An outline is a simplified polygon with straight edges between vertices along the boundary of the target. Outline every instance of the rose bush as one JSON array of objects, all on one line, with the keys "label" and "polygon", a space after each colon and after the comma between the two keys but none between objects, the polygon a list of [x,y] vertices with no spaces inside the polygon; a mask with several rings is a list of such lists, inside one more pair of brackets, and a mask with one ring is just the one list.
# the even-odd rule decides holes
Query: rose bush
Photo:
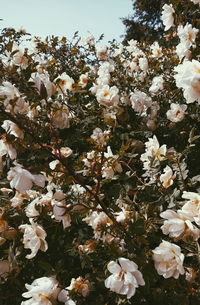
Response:
[{"label": "rose bush", "polygon": [[199,107],[200,95],[199,20],[191,18],[199,9],[199,1],[188,1],[191,7],[183,17],[179,11],[182,1],[174,0],[170,5],[164,4],[162,16],[165,27],[164,36],[171,47],[162,48],[157,41],[151,45],[141,44],[134,40],[129,41],[127,45],[118,44],[115,40],[106,46],[92,36],[88,37],[83,41],[75,34],[72,41],[54,36],[43,39],[9,28],[1,30],[0,40],[1,51],[0,60],[0,176],[0,303],[4,305],[33,304],[49,305],[56,304],[96,304],[100,305],[123,304],[198,304],[200,297],[199,271],[200,249],[198,241],[200,236],[200,167],[199,160],[200,138],[200,114]]}]

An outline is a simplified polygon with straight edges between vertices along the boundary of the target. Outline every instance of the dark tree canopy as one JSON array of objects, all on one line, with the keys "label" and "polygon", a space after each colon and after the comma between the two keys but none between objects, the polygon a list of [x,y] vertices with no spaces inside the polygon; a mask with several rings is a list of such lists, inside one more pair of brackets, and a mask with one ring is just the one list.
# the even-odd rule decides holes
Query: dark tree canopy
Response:
[{"label": "dark tree canopy", "polygon": [[134,0],[133,3],[133,15],[123,18],[122,21],[126,28],[126,32],[124,42],[125,42],[131,39],[135,39],[139,41],[147,41],[151,42],[159,39],[163,30],[163,26],[160,17],[161,17],[160,13],[162,5],[163,5],[163,1],[159,0]]},{"label": "dark tree canopy", "polygon": [[[172,4],[175,10],[179,13],[177,17],[181,23],[191,22],[191,18],[193,20],[193,24],[197,27],[199,26],[199,7],[196,5],[191,3],[191,1],[185,2],[187,1],[179,0],[132,0],[133,4],[133,10],[132,14],[127,17],[121,19],[126,28],[125,30],[124,43],[132,39],[135,39],[140,42],[148,42],[152,43],[158,39],[160,44],[165,43],[165,39],[162,39],[164,28],[162,23],[161,16],[162,8],[164,4]],[[196,18],[196,22],[194,22]]]}]

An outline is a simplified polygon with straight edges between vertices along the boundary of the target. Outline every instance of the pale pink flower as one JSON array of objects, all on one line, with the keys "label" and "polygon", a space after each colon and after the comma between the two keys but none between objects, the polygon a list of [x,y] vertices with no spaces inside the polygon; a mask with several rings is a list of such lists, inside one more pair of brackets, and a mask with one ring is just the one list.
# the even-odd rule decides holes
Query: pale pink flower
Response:
[{"label": "pale pink flower", "polygon": [[67,93],[67,90],[72,91],[73,89],[74,81],[70,76],[65,73],[67,72],[63,72],[62,74],[57,77],[54,81],[55,81],[57,85],[57,89],[58,93],[62,95]]},{"label": "pale pink flower", "polygon": [[23,293],[22,295],[24,298],[28,298],[30,300],[24,301],[20,304],[22,305],[51,305],[55,304],[56,301],[59,293],[61,289],[59,288],[58,287],[59,283],[58,282],[54,276],[50,277],[43,277],[36,279],[31,283],[33,284],[25,284],[25,286],[28,291]]},{"label": "pale pink flower", "polygon": [[42,227],[42,226],[34,222],[32,218],[30,218],[29,221],[30,221],[30,225],[28,224],[20,225],[19,228],[22,232],[24,232],[23,240],[24,248],[26,249],[30,249],[31,251],[31,253],[27,255],[26,254],[26,258],[31,259],[36,256],[37,252],[40,250],[44,252],[46,252],[48,248],[48,245],[45,239],[47,235],[45,231]]},{"label": "pale pink flower", "polygon": [[168,119],[172,122],[176,123],[182,121],[184,119],[186,108],[187,110],[187,105],[183,104],[178,104],[172,103],[171,105],[170,103],[170,108],[167,112],[166,114]]},{"label": "pale pink flower", "polygon": [[164,173],[160,176],[160,180],[164,188],[166,188],[170,187],[173,183],[173,181],[175,177],[175,175],[173,175],[172,169],[168,166],[167,165],[164,169]]},{"label": "pale pink flower", "polygon": [[15,188],[17,190],[21,193],[25,193],[26,191],[31,189],[33,185],[33,183],[37,185],[37,186],[44,187],[45,183],[45,178],[42,174],[34,175],[22,167],[22,165],[16,163],[16,166],[11,168],[9,172],[8,171],[7,179],[10,180],[10,186],[11,188]]},{"label": "pale pink flower", "polygon": [[174,19],[173,15],[175,12],[171,3],[170,5],[165,4],[162,8],[161,19],[165,27],[164,31],[165,31],[169,30],[173,25],[174,27]]},{"label": "pale pink flower", "polygon": [[138,266],[134,262],[122,257],[121,256],[118,260],[119,263],[112,261],[107,265],[108,270],[112,273],[105,281],[105,286],[110,289],[110,290],[119,294],[126,295],[129,300],[135,293],[136,288],[138,288],[140,284],[141,286],[145,285],[145,283],[142,274],[138,269]]},{"label": "pale pink flower", "polygon": [[173,277],[178,280],[180,274],[184,274],[185,272],[184,267],[183,269],[184,254],[181,253],[181,251],[180,247],[175,244],[168,242],[163,240],[161,244],[153,250],[153,258],[156,270],[157,270],[158,274],[163,276],[164,278],[168,278]]},{"label": "pale pink flower", "polygon": [[168,220],[165,220],[163,226],[161,227],[163,234],[168,235],[168,233],[170,237],[179,238],[183,238],[187,236],[191,236],[196,240],[199,238],[200,234],[200,230],[192,224],[193,218],[188,216],[188,215],[181,210],[179,210],[176,212],[172,210],[166,210],[160,214],[161,217]]},{"label": "pale pink flower", "polygon": [[183,94],[186,100],[186,103],[192,103],[196,101],[200,102],[200,85],[199,87],[200,81],[200,62],[196,60],[191,60],[193,61],[185,61],[181,64],[177,66],[174,70],[177,74],[173,77],[175,78],[177,87],[183,89]]},{"label": "pale pink flower", "polygon": [[2,125],[1,125],[4,130],[8,133],[14,135],[16,137],[23,139],[24,137],[24,132],[13,122],[9,120],[4,120]]},{"label": "pale pink flower", "polygon": [[105,85],[98,89],[97,88],[96,97],[98,102],[103,105],[108,107],[113,106],[117,106],[117,105],[119,101],[119,97],[118,92],[119,94],[119,89],[115,86],[110,87],[107,85]]}]

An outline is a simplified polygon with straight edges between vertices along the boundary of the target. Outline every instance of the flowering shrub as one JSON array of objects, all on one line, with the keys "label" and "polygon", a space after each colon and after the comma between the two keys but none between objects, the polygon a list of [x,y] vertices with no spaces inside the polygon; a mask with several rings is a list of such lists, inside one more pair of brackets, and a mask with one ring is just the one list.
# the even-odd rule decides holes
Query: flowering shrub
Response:
[{"label": "flowering shrub", "polygon": [[97,42],[92,35],[82,42],[76,34],[71,42],[64,38],[48,37],[44,40],[10,28],[2,30],[0,38],[1,53],[0,58],[0,130],[1,134],[0,145],[0,248],[0,303],[4,305],[16,304],[33,305],[128,304],[198,304],[200,300],[199,270],[200,250],[198,241],[200,236],[200,169],[199,160],[200,138],[199,117],[200,87],[200,67],[198,41],[199,37],[198,20],[192,20],[192,12],[199,10],[199,1],[188,1],[191,7],[186,18],[177,11],[181,1],[172,1],[171,5],[165,4],[162,10],[162,19],[165,26],[165,38],[172,43],[169,48],[162,48],[156,40],[152,45],[140,44],[134,40],[129,41],[127,46],[112,41],[109,46],[101,45],[101,38]]}]

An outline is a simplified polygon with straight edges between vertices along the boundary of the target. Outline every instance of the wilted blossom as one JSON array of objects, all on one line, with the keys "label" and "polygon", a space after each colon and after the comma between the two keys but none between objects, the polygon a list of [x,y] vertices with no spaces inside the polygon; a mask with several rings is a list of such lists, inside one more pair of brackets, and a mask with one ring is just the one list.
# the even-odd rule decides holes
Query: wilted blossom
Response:
[{"label": "wilted blossom", "polygon": [[187,105],[183,104],[177,104],[173,103],[171,104],[170,105],[170,109],[167,111],[166,116],[167,114],[167,119],[171,121],[172,122],[176,123],[182,121],[184,119],[186,108],[187,110]]},{"label": "wilted blossom", "polygon": [[0,263],[0,284],[1,284],[5,281],[8,276],[10,271],[11,271],[11,265],[9,261],[7,260],[1,260]]},{"label": "wilted blossom", "polygon": [[28,298],[29,300],[24,301],[20,304],[23,305],[51,305],[55,304],[56,301],[59,293],[61,289],[59,288],[58,287],[58,282],[54,276],[50,277],[43,277],[36,279],[31,283],[33,284],[25,284],[25,286],[28,291],[23,293],[22,295],[24,298]]},{"label": "wilted blossom", "polygon": [[110,290],[119,294],[126,295],[129,300],[135,293],[136,288],[138,288],[140,284],[141,286],[145,285],[145,283],[142,274],[138,269],[138,266],[134,262],[122,257],[121,256],[118,260],[119,263],[112,261],[108,263],[107,267],[110,273],[112,273],[105,281],[105,286],[110,289]]},{"label": "wilted blossom", "polygon": [[158,247],[156,247],[153,251],[153,258],[156,270],[157,270],[158,274],[163,276],[164,278],[168,278],[173,277],[178,280],[180,274],[184,274],[185,271],[183,267],[184,256],[185,255],[181,253],[181,251],[180,247],[175,244],[171,243],[167,241],[163,240]]},{"label": "wilted blossom", "polygon": [[172,210],[166,210],[160,214],[161,217],[165,219],[163,226],[161,227],[163,234],[168,235],[168,233],[170,237],[179,238],[183,238],[187,236],[191,236],[196,240],[199,238],[200,234],[200,230],[192,224],[193,218],[187,215],[184,211],[180,210],[176,212]]},{"label": "wilted blossom", "polygon": [[161,19],[165,27],[164,31],[165,31],[169,30],[173,25],[174,27],[174,19],[173,15],[175,12],[171,3],[170,5],[165,4],[162,8],[162,10]]},{"label": "wilted blossom", "polygon": [[200,62],[196,60],[191,60],[193,61],[185,61],[181,64],[176,67],[175,68],[174,70],[177,74],[173,77],[175,78],[177,87],[183,89],[183,94],[186,100],[186,103],[192,103],[196,101],[200,102],[200,91],[199,87],[200,77]]},{"label": "wilted blossom", "polygon": [[90,226],[93,228],[94,234],[95,239],[99,240],[100,239],[104,236],[102,236],[102,231],[106,230],[105,229],[105,228],[109,228],[110,225],[112,225],[112,220],[108,217],[106,213],[102,212],[92,211],[94,212],[89,213],[89,215],[87,217],[83,218],[83,222],[84,221]]},{"label": "wilted blossom", "polygon": [[92,133],[91,137],[97,144],[102,145],[106,145],[107,142],[109,138],[110,131],[108,130],[103,132],[100,128],[96,127],[98,128],[95,128],[93,131],[93,135]]},{"label": "wilted blossom", "polygon": [[55,103],[55,107],[56,106],[51,115],[51,118],[53,126],[60,129],[69,128],[70,116],[69,110],[67,106],[65,105],[61,106],[59,103]]},{"label": "wilted blossom", "polygon": [[88,280],[80,276],[77,279],[73,278],[71,280],[70,287],[69,285],[66,289],[70,290],[74,290],[73,291],[78,293],[84,297],[86,297],[89,293],[89,288],[90,284]]},{"label": "wilted blossom", "polygon": [[44,252],[46,252],[48,248],[48,245],[45,239],[47,235],[45,231],[42,227],[43,226],[39,225],[33,221],[34,220],[30,218],[29,221],[30,221],[30,225],[28,224],[20,225],[19,228],[22,232],[24,232],[23,240],[24,248],[26,249],[30,249],[31,251],[31,253],[27,255],[26,254],[26,258],[31,259],[36,256],[37,252],[40,250]]},{"label": "wilted blossom", "polygon": [[27,170],[22,167],[22,165],[15,163],[16,166],[15,167],[11,167],[8,173],[7,178],[8,180],[12,180],[10,182],[10,186],[11,188],[15,188],[17,190],[21,193],[24,193],[32,188],[33,184],[36,184],[37,186],[44,187],[45,183],[45,178],[42,174],[34,175],[32,174]]}]

